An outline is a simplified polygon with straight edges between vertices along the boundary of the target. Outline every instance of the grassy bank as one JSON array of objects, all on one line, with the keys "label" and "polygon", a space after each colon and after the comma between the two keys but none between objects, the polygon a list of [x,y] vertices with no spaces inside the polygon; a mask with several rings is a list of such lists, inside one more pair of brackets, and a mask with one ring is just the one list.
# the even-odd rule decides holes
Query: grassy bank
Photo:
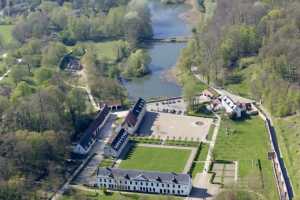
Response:
[{"label": "grassy bank", "polygon": [[296,115],[294,116],[283,118],[275,118],[274,121],[276,125],[275,128],[276,128],[278,141],[280,145],[280,149],[286,166],[288,170],[289,176],[291,179],[294,191],[296,197],[300,197],[300,115]]}]

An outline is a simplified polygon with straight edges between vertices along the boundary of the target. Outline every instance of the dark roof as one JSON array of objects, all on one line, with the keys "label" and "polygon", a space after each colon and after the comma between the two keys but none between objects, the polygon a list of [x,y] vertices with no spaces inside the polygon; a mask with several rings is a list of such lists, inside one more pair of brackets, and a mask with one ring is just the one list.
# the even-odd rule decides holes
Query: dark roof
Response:
[{"label": "dark roof", "polygon": [[140,98],[139,98],[137,102],[135,104],[132,109],[132,112],[134,116],[138,117],[140,113],[145,105],[146,101],[144,99]]},{"label": "dark roof", "polygon": [[170,173],[166,173],[150,171],[131,170],[127,170],[115,168],[98,168],[97,175],[98,176],[99,175],[107,177],[113,177],[118,179],[135,180],[145,180],[154,181],[162,183],[172,183],[188,185],[190,182],[191,177],[187,174]]},{"label": "dark roof", "polygon": [[135,104],[130,110],[127,115],[124,121],[124,123],[126,123],[131,126],[135,126],[136,122],[137,124],[138,118],[138,117],[140,113],[143,109],[146,103],[145,99],[139,98],[137,102]]},{"label": "dark roof", "polygon": [[103,122],[109,113],[109,109],[106,105],[101,109],[103,110],[99,111],[96,117],[85,132],[84,135],[80,141],[79,145],[80,144],[84,149],[87,149],[89,146],[92,139],[95,139],[96,136],[94,132]]},{"label": "dark roof", "polygon": [[109,142],[110,146],[115,150],[118,151],[124,142],[128,137],[128,133],[125,131],[126,130],[122,128],[118,133],[113,136]]}]

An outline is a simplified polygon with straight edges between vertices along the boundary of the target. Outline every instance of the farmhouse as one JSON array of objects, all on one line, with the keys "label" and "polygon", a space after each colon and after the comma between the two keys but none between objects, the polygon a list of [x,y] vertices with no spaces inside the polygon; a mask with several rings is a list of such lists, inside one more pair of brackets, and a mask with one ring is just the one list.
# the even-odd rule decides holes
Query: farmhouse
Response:
[{"label": "farmhouse", "polygon": [[101,188],[105,188],[113,190],[118,190],[135,192],[163,194],[184,196],[188,196],[192,188],[192,183],[191,178],[188,174],[166,173],[145,171],[133,170],[126,170],[114,168],[98,168],[97,175],[96,186]]},{"label": "farmhouse", "polygon": [[107,145],[104,150],[104,154],[107,156],[111,156],[116,158],[119,157],[119,156],[124,148],[128,142],[128,133],[124,130],[126,129],[121,128],[118,132],[111,137]]},{"label": "farmhouse", "polygon": [[239,105],[241,104],[236,104],[231,98],[227,96],[223,96],[221,99],[222,106],[225,108],[226,112],[232,116],[235,116],[237,118],[241,118],[242,116],[242,112],[246,111],[244,110],[246,109],[242,106]]},{"label": "farmhouse", "polygon": [[104,106],[100,112],[97,115],[95,119],[88,128],[85,132],[79,143],[75,147],[73,152],[79,154],[84,155],[88,153],[95,142],[97,136],[100,132],[101,128],[102,128],[106,121],[109,116],[109,108],[106,106]]},{"label": "farmhouse", "polygon": [[144,99],[140,98],[139,98],[137,102],[135,104],[129,111],[123,123],[122,122],[122,127],[130,134],[134,134],[138,128],[146,112],[146,102]]}]

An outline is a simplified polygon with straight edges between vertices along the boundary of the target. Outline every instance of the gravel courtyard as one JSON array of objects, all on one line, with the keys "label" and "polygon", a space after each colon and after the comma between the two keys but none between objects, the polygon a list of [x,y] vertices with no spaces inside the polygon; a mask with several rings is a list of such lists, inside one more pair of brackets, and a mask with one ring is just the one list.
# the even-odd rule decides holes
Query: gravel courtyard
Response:
[{"label": "gravel courtyard", "polygon": [[138,132],[139,135],[148,136],[159,136],[165,140],[168,136],[172,140],[175,136],[178,140],[180,136],[182,139],[186,138],[190,140],[199,138],[200,141],[204,140],[209,131],[209,127],[212,125],[213,120],[209,118],[203,118],[199,117],[187,116],[172,114],[165,113],[147,112],[139,129]]}]

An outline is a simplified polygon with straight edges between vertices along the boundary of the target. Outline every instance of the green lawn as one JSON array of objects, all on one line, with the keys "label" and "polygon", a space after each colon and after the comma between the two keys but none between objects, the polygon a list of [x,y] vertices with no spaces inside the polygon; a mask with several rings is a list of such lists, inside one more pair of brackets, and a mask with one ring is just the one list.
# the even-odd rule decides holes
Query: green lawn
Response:
[{"label": "green lawn", "polygon": [[201,144],[201,149],[199,154],[197,156],[195,160],[196,161],[205,161],[208,153],[209,145],[204,143]]},{"label": "green lawn", "polygon": [[119,47],[124,47],[125,50],[128,45],[125,41],[118,40],[114,40],[116,41],[97,42],[80,42],[75,46],[82,46],[86,48],[90,48],[94,51],[96,52],[98,60],[102,60],[115,61],[118,57],[118,51]]},{"label": "green lawn", "polygon": [[125,169],[134,169],[154,171],[167,172],[174,172],[178,173],[182,172],[190,155],[191,150],[183,149],[175,149],[150,147],[135,146],[128,154],[126,158],[122,161],[119,167]]},{"label": "green lawn", "polygon": [[15,25],[0,25],[0,34],[3,38],[5,42],[9,42],[12,41],[13,37],[12,36],[12,30],[14,26]]},{"label": "green lawn", "polygon": [[62,198],[59,199],[62,200],[180,200],[183,198],[170,196],[155,195],[151,195],[132,193],[123,193],[117,192],[104,194],[102,191],[98,190],[85,191],[77,190],[72,189],[72,190],[67,193],[69,194],[64,194]]},{"label": "green lawn", "polygon": [[193,168],[192,171],[192,177],[195,178],[197,173],[202,173],[204,168],[205,163],[203,162],[199,162],[195,163],[194,161],[192,168]]},{"label": "green lawn", "polygon": [[[267,153],[270,148],[268,137],[263,120],[257,117],[243,121],[235,122],[224,117],[222,120],[219,134],[215,145],[214,154],[216,160],[220,160],[239,161],[239,180],[244,184],[240,184],[248,187],[251,181],[249,180],[255,180],[256,184],[254,184],[263,186],[258,190],[269,199],[278,199],[272,167],[271,161],[267,160]],[[261,165],[261,171],[259,170]]]},{"label": "green lawn", "polygon": [[275,126],[278,140],[278,142],[280,145],[280,149],[286,166],[288,170],[289,176],[291,179],[295,195],[299,197],[300,195],[300,115],[295,115],[290,117],[274,119]]}]

